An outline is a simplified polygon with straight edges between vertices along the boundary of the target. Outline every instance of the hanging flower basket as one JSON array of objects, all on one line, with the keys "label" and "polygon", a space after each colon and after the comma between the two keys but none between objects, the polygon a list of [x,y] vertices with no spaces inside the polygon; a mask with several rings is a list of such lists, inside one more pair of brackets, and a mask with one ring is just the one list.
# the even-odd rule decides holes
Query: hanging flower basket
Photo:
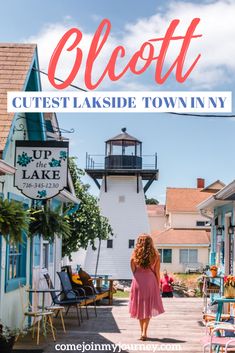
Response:
[{"label": "hanging flower basket", "polygon": [[0,199],[0,232],[3,237],[8,241],[14,243],[22,242],[22,232],[27,232],[30,219],[28,213],[24,209],[23,204],[19,202]]},{"label": "hanging flower basket", "polygon": [[230,275],[225,277],[224,278],[224,297],[227,298],[235,298],[235,276]]}]

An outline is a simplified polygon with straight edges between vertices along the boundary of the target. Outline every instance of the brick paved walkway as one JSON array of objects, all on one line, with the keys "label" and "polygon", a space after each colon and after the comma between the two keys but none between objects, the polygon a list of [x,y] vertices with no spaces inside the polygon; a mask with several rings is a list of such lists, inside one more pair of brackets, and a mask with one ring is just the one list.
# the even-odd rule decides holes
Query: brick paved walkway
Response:
[{"label": "brick paved walkway", "polygon": [[[112,352],[111,346],[107,346],[104,350],[99,349],[95,350],[88,346],[93,342],[103,344],[123,344],[123,348],[122,352],[144,352],[143,347],[131,349],[125,345],[137,344],[154,345],[156,349],[165,346],[161,352],[169,352],[169,344],[176,345],[181,352],[186,353],[201,353],[201,349],[200,340],[203,335],[204,331],[201,320],[202,318],[202,300],[199,298],[174,298],[172,299],[164,298],[165,313],[150,322],[149,333],[150,340],[146,342],[139,341],[139,325],[137,321],[129,318],[128,309],[128,301],[124,299],[115,299],[113,307],[107,306],[98,306],[98,317],[95,319],[93,308],[89,307],[90,316],[89,320],[84,319],[82,325],[78,328],[75,313],[71,311],[65,319],[66,327],[68,332],[65,334],[61,331],[60,320],[55,320],[55,326],[57,329],[57,340],[56,344],[79,344],[86,343],[87,352]],[[49,336],[46,341],[42,336],[40,348],[43,348],[45,353],[56,353],[55,344]],[[29,347],[36,348],[34,342],[28,337],[18,343],[16,348],[25,348],[25,353]],[[69,350],[62,350],[65,352],[69,352]],[[64,345],[60,347],[64,349]]]}]

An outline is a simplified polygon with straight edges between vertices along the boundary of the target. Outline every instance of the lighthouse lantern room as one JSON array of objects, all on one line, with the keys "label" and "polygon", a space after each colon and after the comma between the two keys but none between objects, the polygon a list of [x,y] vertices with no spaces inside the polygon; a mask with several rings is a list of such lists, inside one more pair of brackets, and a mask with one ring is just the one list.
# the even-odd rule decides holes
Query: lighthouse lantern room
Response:
[{"label": "lighthouse lantern room", "polygon": [[127,133],[126,128],[123,128],[120,134],[106,141],[105,146],[105,155],[101,163],[97,162],[97,156],[86,155],[86,172],[94,181],[100,190],[99,203],[102,214],[107,217],[112,227],[114,235],[108,240],[97,241],[95,252],[90,246],[87,251],[85,261],[85,267],[87,271],[93,274],[104,275],[108,275],[115,279],[130,279],[132,275],[130,268],[130,258],[138,235],[142,233],[148,233],[150,231],[145,200],[145,194],[153,182],[158,179],[157,158],[157,154],[145,156],[142,155],[142,142]]}]

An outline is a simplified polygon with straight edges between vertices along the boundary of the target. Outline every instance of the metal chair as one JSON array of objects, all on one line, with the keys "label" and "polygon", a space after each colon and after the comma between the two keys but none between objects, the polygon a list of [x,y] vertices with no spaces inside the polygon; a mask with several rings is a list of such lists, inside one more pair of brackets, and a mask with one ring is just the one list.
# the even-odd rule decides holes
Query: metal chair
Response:
[{"label": "metal chair", "polygon": [[[55,305],[63,306],[63,307],[67,308],[66,315],[71,307],[75,307],[76,309],[77,314],[78,324],[80,327],[81,321],[79,315],[79,309],[81,301],[77,298],[76,298],[73,300],[67,300],[66,298],[60,299],[61,296],[64,295],[64,291],[63,290],[57,293],[53,292],[50,292],[52,300],[52,303]],[[54,289],[51,279],[48,273],[47,272],[44,276],[47,282],[49,288],[53,288]],[[81,314],[81,310],[80,308],[80,312]]]},{"label": "metal chair", "polygon": [[210,353],[211,353],[214,347],[216,350],[217,353],[221,347],[222,348],[225,349],[225,353],[231,351],[230,348],[234,351],[235,345],[235,338],[232,337],[218,336],[221,332],[226,331],[235,332],[235,325],[227,323],[218,323],[210,333],[210,335],[206,335],[202,340],[203,348],[203,352],[205,353],[208,348]]},{"label": "metal chair", "polygon": [[[85,306],[87,319],[89,319],[89,317],[87,305],[87,299],[84,288],[78,288],[78,290],[74,290],[72,287],[68,273],[64,272],[57,272],[58,275],[60,280],[63,292],[64,299],[62,300],[73,301],[78,301],[81,315],[81,321],[83,321],[81,306]],[[69,306],[66,313],[68,313],[68,312],[70,308]],[[82,294],[81,296],[79,292],[83,293]]]},{"label": "metal chair", "polygon": [[[66,332],[64,320],[63,313],[65,309],[65,307],[61,305],[53,303],[53,299],[51,305],[47,306],[46,305],[46,309],[51,311],[54,313],[55,317],[60,316],[62,327],[65,334]],[[54,289],[50,276],[48,273],[44,273],[44,278],[45,278],[49,289]],[[52,295],[50,296],[56,295],[55,292],[50,294]]]},{"label": "metal chair", "polygon": [[[96,290],[91,282],[92,285],[87,285],[74,283],[72,279],[72,269],[70,265],[69,265],[62,267],[62,272],[66,271],[69,277],[72,288],[75,292],[80,290],[81,288],[85,293],[87,305],[89,304],[93,304],[94,306],[94,310],[96,318],[97,316],[96,303],[97,299],[97,295]],[[80,280],[82,279],[80,278],[79,278]]]}]

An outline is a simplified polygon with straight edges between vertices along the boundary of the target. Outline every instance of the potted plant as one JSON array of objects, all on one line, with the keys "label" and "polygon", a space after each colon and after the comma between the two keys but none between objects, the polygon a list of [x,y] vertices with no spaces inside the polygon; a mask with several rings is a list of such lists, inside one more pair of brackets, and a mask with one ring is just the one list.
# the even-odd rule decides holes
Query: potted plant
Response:
[{"label": "potted plant", "polygon": [[229,275],[224,277],[224,297],[227,298],[235,298],[235,276]]},{"label": "potted plant", "polygon": [[32,209],[30,211],[30,218],[31,218],[29,226],[29,235],[33,237],[36,233],[42,235],[45,240],[54,241],[55,235],[62,236],[66,238],[70,235],[71,230],[66,213],[60,213],[60,206],[54,210],[52,209],[46,204],[40,208]]},{"label": "potted plant", "polygon": [[215,265],[213,265],[210,267],[211,277],[216,277],[218,272],[218,267]]},{"label": "potted plant", "polygon": [[13,243],[17,243],[22,241],[22,232],[27,232],[29,223],[29,215],[20,202],[5,200],[0,199],[0,234],[8,241]]},{"label": "potted plant", "polygon": [[24,334],[28,333],[26,331],[24,332],[20,330],[15,328],[13,329],[5,325],[1,322],[0,323],[0,352],[3,353],[11,353],[17,336],[19,336],[20,334]]}]

